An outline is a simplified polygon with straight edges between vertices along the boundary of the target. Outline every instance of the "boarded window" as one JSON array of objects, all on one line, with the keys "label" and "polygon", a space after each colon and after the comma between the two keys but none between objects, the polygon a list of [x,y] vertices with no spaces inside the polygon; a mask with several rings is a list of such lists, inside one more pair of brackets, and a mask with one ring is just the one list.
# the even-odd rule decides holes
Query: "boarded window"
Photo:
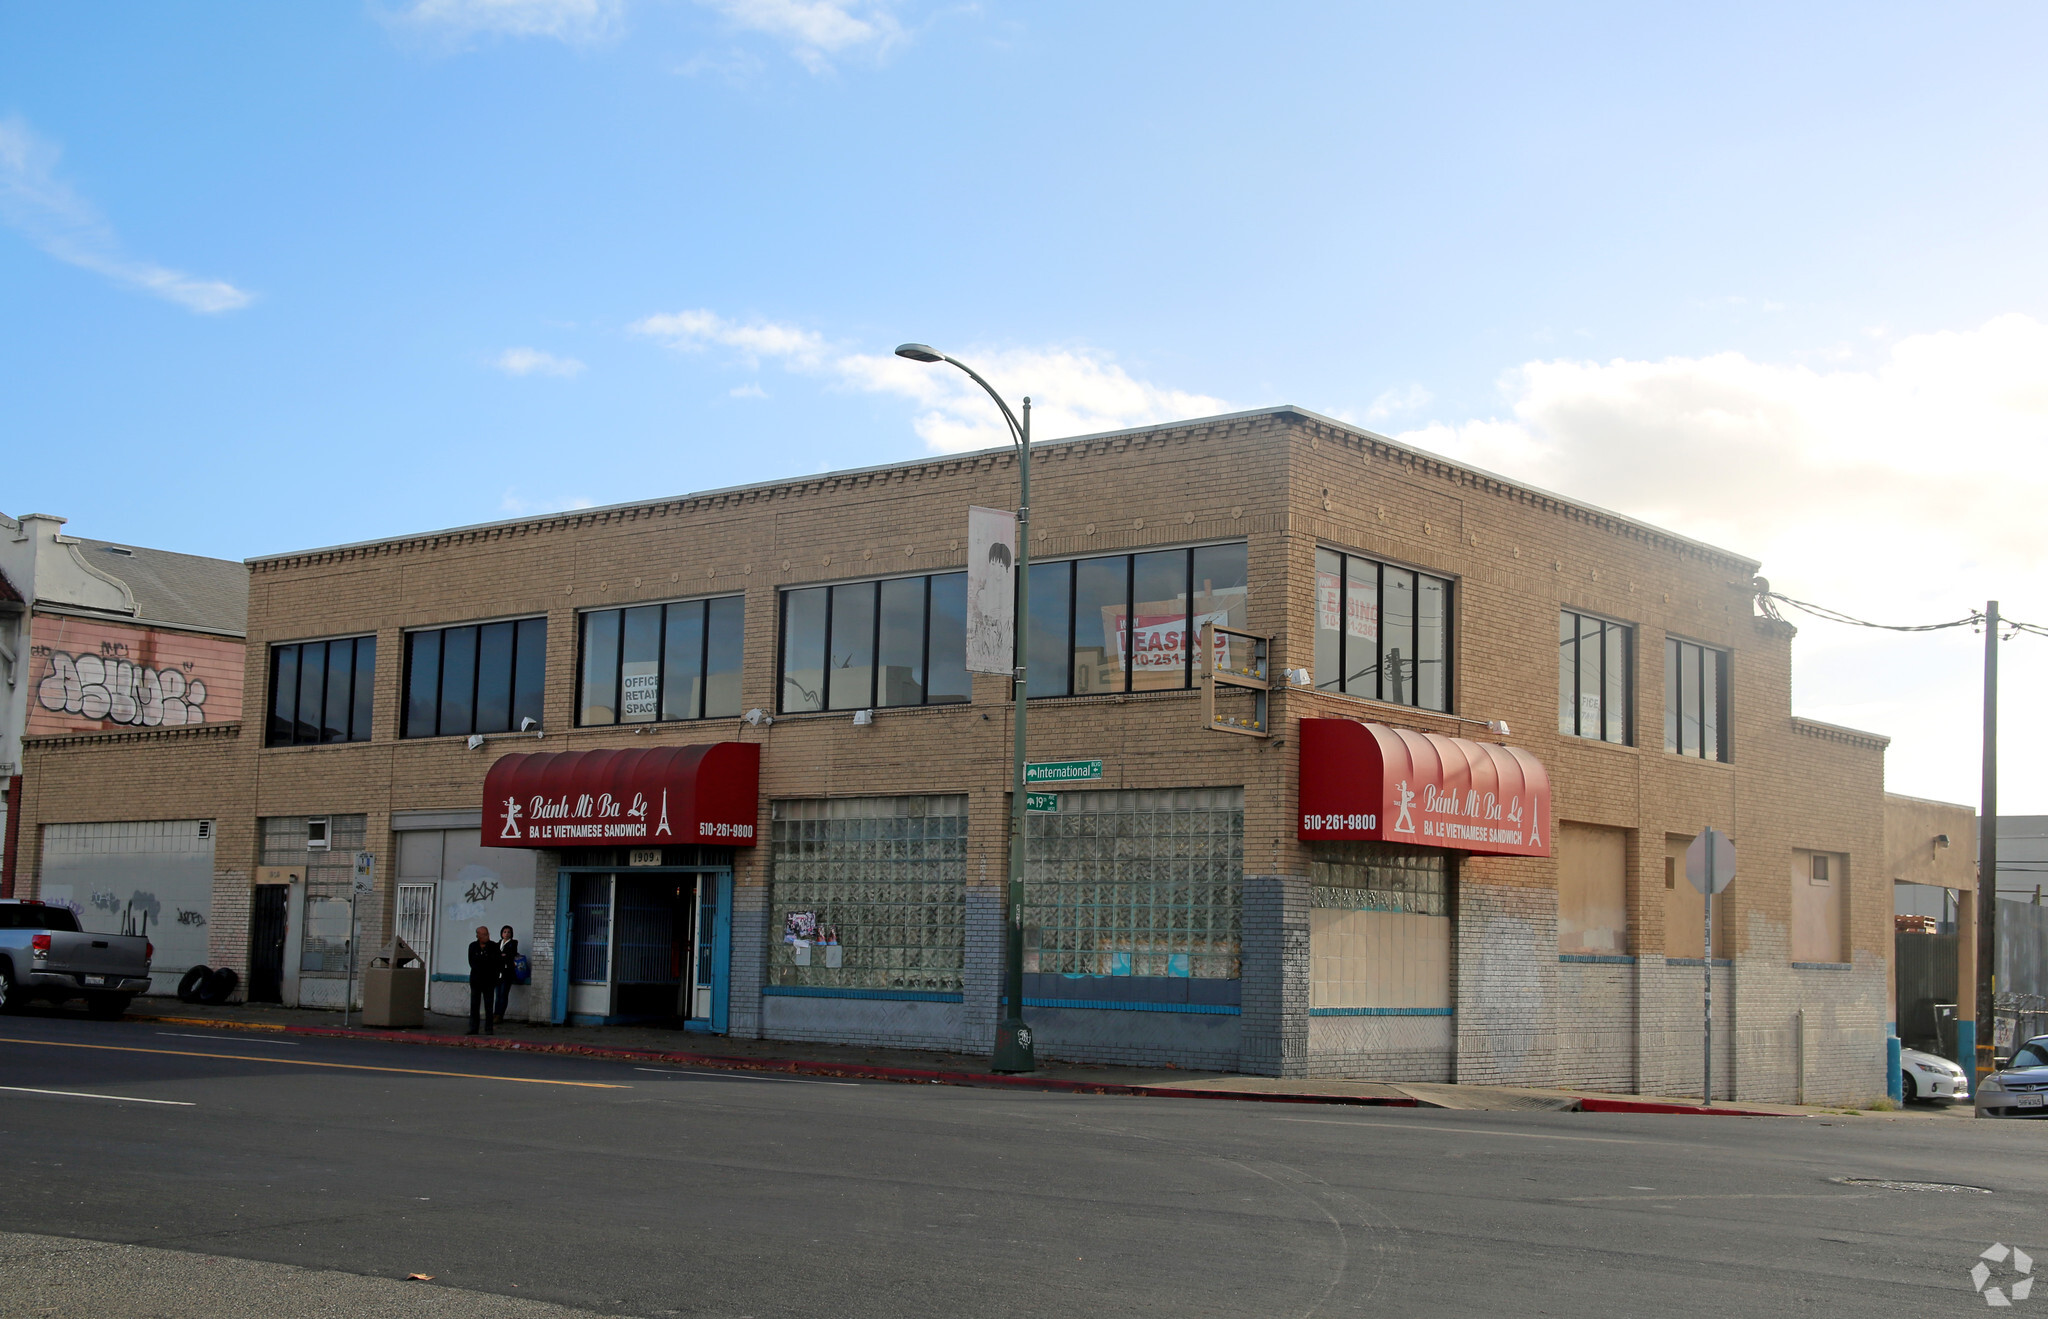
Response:
[{"label": "boarded window", "polygon": [[1449,858],[1445,851],[1376,842],[1311,843],[1311,1006],[1316,1008],[1445,1009],[1451,1007],[1449,888]]},{"label": "boarded window", "polygon": [[[1665,911],[1664,950],[1668,958],[1701,958],[1704,940],[1704,898],[1687,880],[1685,854],[1693,836],[1673,834],[1667,835],[1664,868]],[[1713,950],[1716,960],[1733,957],[1730,914],[1733,909],[1733,897],[1742,882],[1739,878],[1715,897],[1713,905]]]},{"label": "boarded window", "polygon": [[1847,893],[1848,857],[1840,854],[1795,849],[1791,871],[1792,961],[1836,963],[1848,961],[1844,937]]},{"label": "boarded window", "polygon": [[1558,868],[1558,951],[1562,954],[1621,955],[1628,951],[1626,889],[1626,831],[1564,821],[1556,832]]}]

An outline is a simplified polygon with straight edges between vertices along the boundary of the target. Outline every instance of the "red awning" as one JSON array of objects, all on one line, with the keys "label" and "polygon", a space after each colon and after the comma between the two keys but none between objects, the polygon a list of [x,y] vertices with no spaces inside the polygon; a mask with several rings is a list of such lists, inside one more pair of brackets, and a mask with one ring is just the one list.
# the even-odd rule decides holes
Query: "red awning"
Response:
[{"label": "red awning", "polygon": [[1550,788],[1546,770],[1534,756],[1518,748],[1342,719],[1307,719],[1299,724],[1301,840],[1359,839],[1410,843],[1487,854],[1550,856]]},{"label": "red awning", "polygon": [[484,786],[484,845],[505,847],[554,848],[629,844],[755,846],[758,815],[759,744],[722,742],[679,747],[506,755],[490,767]]}]

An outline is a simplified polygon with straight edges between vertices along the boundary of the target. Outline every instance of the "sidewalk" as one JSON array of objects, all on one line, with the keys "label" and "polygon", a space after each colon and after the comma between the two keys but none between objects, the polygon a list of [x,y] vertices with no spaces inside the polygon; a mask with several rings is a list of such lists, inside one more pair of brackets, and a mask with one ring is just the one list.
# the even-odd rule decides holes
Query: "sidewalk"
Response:
[{"label": "sidewalk", "polygon": [[[1049,1062],[1027,1076],[996,1075],[983,1055],[722,1037],[662,1027],[561,1027],[508,1021],[491,1036],[467,1036],[466,1019],[429,1013],[422,1029],[342,1028],[340,1013],[262,1005],[205,1006],[147,997],[130,1007],[128,1018],[223,1029],[269,1031],[438,1046],[574,1055],[712,1069],[1092,1094],[1485,1111],[1647,1112],[1759,1117],[1843,1114],[1843,1109],[1743,1102],[1701,1107],[1696,1099],[1506,1087],[1273,1078],[1166,1068],[1118,1067]],[[1892,1119],[1946,1116],[1939,1108],[1861,1115]]]}]

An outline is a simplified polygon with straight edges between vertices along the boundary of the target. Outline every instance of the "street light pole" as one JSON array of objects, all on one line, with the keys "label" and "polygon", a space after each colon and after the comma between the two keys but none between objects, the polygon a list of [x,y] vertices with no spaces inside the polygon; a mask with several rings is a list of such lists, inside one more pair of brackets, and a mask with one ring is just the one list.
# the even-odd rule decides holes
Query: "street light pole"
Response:
[{"label": "street light pole", "polygon": [[1006,402],[977,372],[958,360],[918,343],[899,345],[896,355],[920,363],[946,362],[963,371],[997,403],[1009,428],[1018,459],[1020,486],[1015,563],[1013,686],[1014,699],[1007,927],[1003,1004],[993,1051],[992,1070],[999,1073],[1023,1073],[1035,1070],[1035,1053],[1031,1033],[1022,1016],[1023,906],[1027,843],[1026,827],[1027,669],[1028,656],[1030,476],[1030,398],[1023,398],[1021,422]]}]

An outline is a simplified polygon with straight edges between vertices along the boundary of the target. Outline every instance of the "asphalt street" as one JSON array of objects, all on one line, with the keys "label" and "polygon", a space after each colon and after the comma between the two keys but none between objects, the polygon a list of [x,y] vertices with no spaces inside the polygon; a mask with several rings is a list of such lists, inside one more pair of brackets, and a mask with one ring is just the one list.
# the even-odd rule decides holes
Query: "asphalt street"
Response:
[{"label": "asphalt street", "polygon": [[[1756,1315],[1980,1312],[1969,1270],[1995,1241],[2048,1257],[2048,1124],[1444,1111],[1074,1096],[692,1072],[616,1062],[221,1031],[39,1012],[0,1018],[0,1235],[0,1283],[0,1314],[107,1315],[542,1314],[932,1316]],[[1902,1190],[1843,1179],[1960,1184],[1983,1190]]]}]

